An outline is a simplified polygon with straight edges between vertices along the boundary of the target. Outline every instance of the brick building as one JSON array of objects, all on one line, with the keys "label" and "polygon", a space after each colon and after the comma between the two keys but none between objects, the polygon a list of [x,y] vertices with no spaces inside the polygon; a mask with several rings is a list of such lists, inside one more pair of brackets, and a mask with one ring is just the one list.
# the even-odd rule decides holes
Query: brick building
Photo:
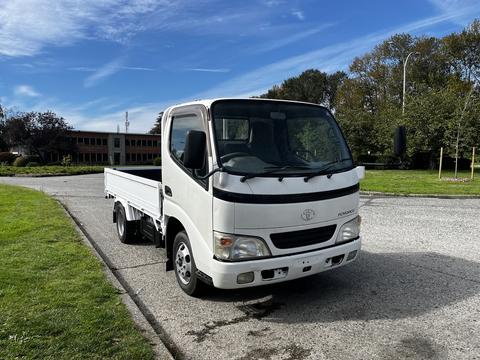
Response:
[{"label": "brick building", "polygon": [[[73,163],[92,164],[112,164],[116,165],[135,164],[152,164],[154,158],[160,156],[161,152],[160,147],[161,135],[113,133],[72,130],[70,133],[70,139],[76,146],[77,150],[72,156]],[[49,162],[61,161],[62,157],[59,153],[47,153],[45,159]]]}]

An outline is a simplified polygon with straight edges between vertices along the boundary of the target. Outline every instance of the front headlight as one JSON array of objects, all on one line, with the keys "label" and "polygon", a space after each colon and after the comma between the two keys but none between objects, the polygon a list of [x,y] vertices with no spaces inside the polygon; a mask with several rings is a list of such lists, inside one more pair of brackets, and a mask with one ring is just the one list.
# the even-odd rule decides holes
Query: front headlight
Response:
[{"label": "front headlight", "polygon": [[346,242],[350,240],[352,240],[359,237],[360,233],[361,218],[362,217],[358,216],[357,217],[350,221],[342,225],[338,233],[336,242],[337,244]]},{"label": "front headlight", "polygon": [[240,260],[271,256],[271,252],[263,239],[254,237],[239,235],[227,234],[214,231],[214,249],[215,255],[218,259],[227,260]]}]

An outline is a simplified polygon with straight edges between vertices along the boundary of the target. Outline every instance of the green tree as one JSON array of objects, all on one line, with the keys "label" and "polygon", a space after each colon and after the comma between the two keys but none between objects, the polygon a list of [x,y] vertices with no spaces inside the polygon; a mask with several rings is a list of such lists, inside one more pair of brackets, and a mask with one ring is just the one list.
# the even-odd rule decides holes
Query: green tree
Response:
[{"label": "green tree", "polygon": [[151,134],[161,134],[162,127],[161,126],[161,121],[164,113],[162,112],[160,112],[157,117],[155,121],[155,123],[151,130],[148,132]]},{"label": "green tree", "polygon": [[15,146],[19,145],[27,148],[32,152],[39,156],[43,162],[45,152],[57,152],[61,154],[70,154],[74,152],[76,145],[69,140],[68,131],[72,129],[67,123],[64,118],[58,116],[52,112],[48,111],[42,113],[38,112],[20,113],[11,116],[5,121],[4,130],[5,141],[9,144]]},{"label": "green tree", "polygon": [[[380,43],[369,52],[355,58],[349,67],[348,77],[343,71],[330,75],[315,69],[307,70],[298,76],[287,79],[280,85],[273,86],[263,97],[290,99],[323,104],[332,108],[347,138],[356,159],[368,153],[383,156],[392,154],[394,128],[399,125],[407,125],[408,143],[408,154],[411,158],[426,153],[430,168],[435,166],[439,147],[444,146],[448,155],[452,155],[458,132],[460,155],[470,156],[471,147],[480,145],[480,97],[478,88],[480,84],[480,20],[476,19],[462,31],[440,38],[429,36],[413,36],[409,34],[397,34]],[[315,144],[316,129],[305,128],[313,134],[302,134],[298,140],[304,144]],[[467,94],[472,86],[476,87],[462,117],[461,115]],[[406,69],[405,99],[403,99],[403,77],[405,61],[411,52]],[[402,116],[402,100],[407,104]]]},{"label": "green tree", "polygon": [[335,102],[336,94],[339,86],[347,76],[344,72],[338,72],[330,74],[314,69],[310,69],[305,71],[297,77],[293,77],[286,80],[279,86],[275,85],[266,93],[260,96],[265,98],[295,100],[325,105],[331,109],[335,109]]}]

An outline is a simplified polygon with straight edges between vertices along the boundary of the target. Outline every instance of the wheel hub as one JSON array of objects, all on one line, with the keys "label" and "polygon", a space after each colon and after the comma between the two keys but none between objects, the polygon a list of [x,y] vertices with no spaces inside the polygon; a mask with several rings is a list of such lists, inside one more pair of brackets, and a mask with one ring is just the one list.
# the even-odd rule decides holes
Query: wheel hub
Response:
[{"label": "wheel hub", "polygon": [[191,281],[191,263],[192,259],[188,248],[186,244],[182,242],[178,247],[176,254],[175,261],[176,267],[176,271],[182,283],[186,285]]},{"label": "wheel hub", "polygon": [[121,212],[117,215],[117,229],[120,236],[123,236],[125,229],[125,220]]}]

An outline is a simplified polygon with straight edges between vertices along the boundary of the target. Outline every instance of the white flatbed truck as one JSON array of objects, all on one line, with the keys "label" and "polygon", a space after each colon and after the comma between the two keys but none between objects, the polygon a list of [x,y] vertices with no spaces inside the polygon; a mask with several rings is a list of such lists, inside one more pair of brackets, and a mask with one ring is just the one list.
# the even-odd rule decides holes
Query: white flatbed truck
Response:
[{"label": "white flatbed truck", "polygon": [[113,217],[121,243],[131,243],[141,237],[149,239],[167,252],[166,270],[174,270],[179,285],[188,295],[198,295],[206,284],[220,288],[238,288],[263,285],[300,278],[349,264],[357,258],[361,246],[359,206],[359,181],[364,175],[364,168],[355,166],[343,135],[330,111],[319,105],[298,102],[260,99],[213,99],[182,104],[168,108],[162,116],[161,167],[105,168],[105,195],[114,198]]}]

